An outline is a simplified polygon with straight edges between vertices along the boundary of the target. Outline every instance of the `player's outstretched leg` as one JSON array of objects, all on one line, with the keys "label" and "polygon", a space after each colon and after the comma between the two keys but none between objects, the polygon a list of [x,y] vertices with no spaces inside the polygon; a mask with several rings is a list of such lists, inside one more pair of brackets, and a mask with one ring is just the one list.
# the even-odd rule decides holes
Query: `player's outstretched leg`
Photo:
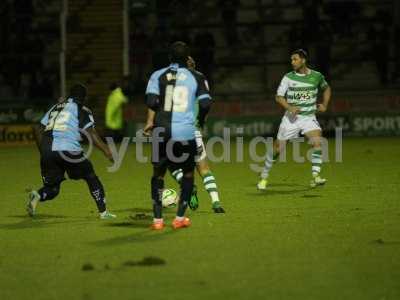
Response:
[{"label": "player's outstretched leg", "polygon": [[35,190],[27,190],[28,192],[28,201],[26,209],[29,215],[33,217],[36,213],[36,208],[39,202],[43,202],[45,201],[54,199],[59,193],[60,187],[60,183],[54,184],[49,184],[45,183],[44,186],[37,191]]},{"label": "player's outstretched leg", "polygon": [[206,190],[209,194],[211,199],[212,204],[212,208],[215,213],[225,213],[225,211],[221,205],[218,189],[215,178],[206,160],[205,159],[198,162],[197,163],[197,170],[201,177],[202,177],[204,186]]},{"label": "player's outstretched leg", "polygon": [[323,185],[326,183],[326,179],[325,179],[320,176],[322,164],[322,159],[321,136],[321,132],[320,130],[316,130],[306,133],[306,134],[309,138],[313,148],[313,151],[311,156],[312,170],[312,179],[310,183],[310,186],[314,188],[314,187],[318,186]]},{"label": "player's outstretched leg", "polygon": [[176,229],[188,227],[191,225],[190,219],[186,217],[185,216],[185,212],[186,210],[191,197],[194,183],[193,171],[189,171],[191,172],[185,172],[181,182],[181,189],[180,200],[178,206],[177,214],[172,224],[173,228]]},{"label": "player's outstretched leg", "polygon": [[104,189],[102,184],[98,177],[93,173],[84,178],[87,184],[91,194],[93,198],[94,199],[99,212],[99,215],[100,219],[112,219],[116,218],[116,215],[109,213],[106,208],[106,202]]},{"label": "player's outstretched leg", "polygon": [[38,204],[40,200],[40,196],[38,192],[35,190],[27,190],[28,194],[28,200],[26,208],[28,215],[32,217],[35,215],[36,211],[37,204]]},{"label": "player's outstretched leg", "polygon": [[182,169],[172,170],[171,168],[170,171],[172,176],[178,184],[180,184],[183,177],[183,173]]},{"label": "player's outstretched leg", "polygon": [[165,227],[162,215],[162,194],[164,187],[164,181],[162,177],[159,177],[153,176],[151,180],[151,195],[153,203],[153,212],[154,216],[153,223],[151,227],[152,229],[156,230],[160,230],[164,228]]},{"label": "player's outstretched leg", "polygon": [[[199,202],[197,194],[197,188],[195,184],[194,183],[191,198],[188,205],[191,210],[196,210],[199,206]],[[178,184],[182,184],[181,183],[183,176],[183,171],[182,169],[178,169],[174,170],[170,169],[171,174]]]},{"label": "player's outstretched leg", "polygon": [[260,180],[257,185],[257,189],[262,190],[266,190],[266,188],[268,184],[268,179],[270,171],[272,168],[273,164],[279,156],[279,155],[281,151],[282,147],[284,147],[286,143],[285,141],[281,141],[276,139],[274,142],[273,146],[272,151],[268,151],[263,170],[260,175]]}]

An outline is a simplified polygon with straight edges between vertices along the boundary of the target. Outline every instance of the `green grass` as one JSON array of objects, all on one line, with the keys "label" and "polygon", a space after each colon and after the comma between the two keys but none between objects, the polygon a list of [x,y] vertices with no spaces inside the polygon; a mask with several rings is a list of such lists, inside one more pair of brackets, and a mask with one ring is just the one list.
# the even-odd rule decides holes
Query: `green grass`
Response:
[{"label": "green grass", "polygon": [[[28,186],[40,187],[38,155],[34,147],[0,148],[0,299],[75,299],[90,300],[113,299],[357,299],[400,299],[400,139],[348,139],[344,141],[343,163],[329,163],[324,166],[324,174],[328,180],[326,187],[309,190],[310,165],[291,162],[278,164],[272,170],[269,191],[264,193],[255,190],[256,174],[250,171],[247,153],[243,163],[220,163],[212,164],[227,215],[212,214],[210,202],[199,181],[200,209],[189,214],[194,224],[189,229],[174,231],[168,227],[164,232],[153,232],[148,229],[151,219],[149,192],[151,165],[134,162],[134,147],[131,147],[121,169],[115,173],[106,172],[107,161],[96,152],[93,159],[96,169],[105,186],[110,210],[118,215],[118,220],[104,222],[97,219],[95,207],[84,182],[64,181],[59,198],[43,204],[38,208],[38,216],[32,220],[25,215],[25,201],[24,188]],[[158,257],[166,263],[158,265],[137,265],[146,257]],[[136,220],[130,217],[143,212],[148,218]],[[169,225],[173,217],[173,209],[165,213]],[[166,186],[177,188],[168,175]],[[92,266],[94,270],[81,270],[85,264]]]}]

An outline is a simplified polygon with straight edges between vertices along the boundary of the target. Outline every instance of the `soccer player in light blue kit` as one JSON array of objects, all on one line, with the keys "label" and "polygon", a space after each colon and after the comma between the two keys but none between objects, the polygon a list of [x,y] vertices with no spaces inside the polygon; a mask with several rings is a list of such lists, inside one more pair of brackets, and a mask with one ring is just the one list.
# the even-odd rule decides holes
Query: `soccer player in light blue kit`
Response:
[{"label": "soccer player in light blue kit", "polygon": [[146,92],[146,103],[149,109],[155,112],[154,127],[152,133],[152,152],[153,174],[151,181],[151,194],[153,202],[154,218],[152,228],[159,231],[165,227],[162,215],[162,192],[164,188],[164,178],[167,168],[175,170],[182,169],[183,177],[180,183],[181,191],[177,214],[172,224],[175,229],[191,226],[190,220],[184,216],[193,190],[194,180],[195,156],[199,154],[195,139],[196,123],[202,126],[211,105],[211,99],[206,80],[202,74],[188,69],[187,62],[189,55],[189,50],[186,44],[182,42],[176,42],[171,45],[170,56],[171,66],[158,70],[151,75]]},{"label": "soccer player in light blue kit", "polygon": [[[195,133],[197,147],[202,149],[201,155],[196,157],[196,168],[203,181],[204,186],[206,190],[209,194],[211,199],[212,204],[212,208],[215,213],[225,213],[224,209],[221,205],[216,180],[207,161],[207,156],[206,152],[205,145],[202,138],[201,127],[197,126],[197,130]],[[144,129],[144,134],[148,137],[150,132],[154,125],[154,111],[148,109],[148,113],[147,122]],[[189,207],[193,210],[197,209],[199,205],[199,201],[197,195],[197,189],[195,184],[189,204]],[[171,170],[171,174],[178,184],[180,184],[180,182],[183,177],[183,173],[181,169]],[[189,56],[188,58],[187,65],[188,69],[197,72],[195,68],[196,66],[195,62],[193,58]],[[203,76],[201,73],[199,76]]]},{"label": "soccer player in light blue kit", "polygon": [[40,162],[41,174],[43,181],[43,187],[37,191],[33,190],[29,192],[27,211],[30,216],[34,216],[38,203],[54,199],[59,194],[61,182],[65,180],[64,174],[67,173],[69,178],[75,180],[84,179],[97,206],[100,219],[112,219],[117,217],[106,210],[106,202],[104,189],[102,184],[95,172],[91,162],[85,157],[80,143],[82,139],[81,133],[88,135],[94,143],[105,155],[108,159],[112,161],[112,155],[107,145],[104,144],[94,128],[95,123],[91,111],[83,105],[87,92],[86,87],[77,83],[71,88],[70,95],[65,101],[61,101],[52,107],[41,120],[40,128],[36,129],[36,135],[41,157]]}]

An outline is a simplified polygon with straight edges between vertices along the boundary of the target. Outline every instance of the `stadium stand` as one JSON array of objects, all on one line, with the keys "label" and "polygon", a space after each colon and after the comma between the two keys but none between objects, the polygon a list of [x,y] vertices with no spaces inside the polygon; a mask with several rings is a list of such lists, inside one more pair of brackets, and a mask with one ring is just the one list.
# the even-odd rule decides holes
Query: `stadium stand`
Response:
[{"label": "stadium stand", "polygon": [[122,0],[115,1],[101,0],[94,1],[88,0],[83,1],[79,0],[70,0],[68,5],[67,54],[67,81],[68,85],[74,82],[78,81],[87,85],[89,89],[91,98],[89,105],[97,111],[103,113],[105,102],[107,96],[110,83],[117,81],[121,78],[122,74]]},{"label": "stadium stand", "polygon": [[8,0],[0,3],[1,25],[0,64],[0,100],[3,104],[9,102],[28,103],[41,105],[45,104],[59,92],[58,73],[59,31],[59,20],[60,2],[56,0],[42,1]]},{"label": "stadium stand", "polygon": [[[313,66],[325,73],[337,93],[368,93],[380,90],[390,93],[399,86],[396,55],[399,51],[399,2],[392,0],[340,1],[324,0],[202,0],[131,0],[131,38],[131,70],[137,93],[142,94],[149,73],[167,62],[166,50],[170,41],[177,39],[184,40],[191,44],[198,67],[209,78],[215,95],[220,96],[225,100],[259,100],[271,97],[283,73],[289,70],[288,54],[293,48],[304,47],[310,52]],[[0,3],[2,41],[0,45],[0,98],[5,99],[12,97],[21,101],[40,102],[42,98],[59,96],[59,61],[60,39],[59,15],[61,0],[7,0]],[[122,0],[68,0],[69,9],[67,35],[67,82],[80,81],[87,84],[91,92],[93,103],[104,103],[110,83],[119,79],[122,74]],[[45,86],[54,87],[43,92]],[[315,26],[317,21],[322,26]]]},{"label": "stadium stand", "polygon": [[[304,47],[310,52],[313,66],[325,73],[335,89],[343,92],[374,91],[384,88],[389,90],[396,87],[395,80],[390,74],[395,70],[394,63],[393,34],[391,30],[393,22],[392,11],[396,1],[387,0],[351,1],[309,0],[305,1],[289,0],[228,0],[224,1],[170,1],[158,10],[149,11],[145,19],[148,23],[139,25],[148,29],[147,36],[153,28],[153,44],[159,44],[160,38],[164,44],[177,37],[182,37],[191,43],[194,49],[205,49],[197,37],[205,31],[209,36],[210,54],[206,66],[211,66],[210,71],[199,64],[199,69],[205,73],[211,73],[214,92],[227,100],[239,97],[254,98],[273,92],[283,73],[290,68],[287,60],[289,51],[298,47]],[[153,63],[149,70],[158,66],[159,54],[154,54],[155,48],[152,53]],[[195,51],[194,55],[198,62],[202,60],[201,55]],[[188,12],[185,17],[180,18],[182,11]],[[317,21],[324,26],[314,26]],[[172,17],[165,18],[166,14]]]}]

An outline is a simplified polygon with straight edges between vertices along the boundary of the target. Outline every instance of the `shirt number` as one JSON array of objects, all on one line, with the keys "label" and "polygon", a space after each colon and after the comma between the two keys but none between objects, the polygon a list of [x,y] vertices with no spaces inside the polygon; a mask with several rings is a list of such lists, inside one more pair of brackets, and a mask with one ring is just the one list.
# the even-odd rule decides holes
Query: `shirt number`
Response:
[{"label": "shirt number", "polygon": [[176,112],[186,112],[188,107],[188,100],[189,92],[187,87],[185,86],[179,86],[167,85],[165,94],[164,111],[171,112],[171,111]]},{"label": "shirt number", "polygon": [[68,112],[63,111],[59,112],[58,111],[54,111],[50,113],[49,118],[48,124],[45,129],[45,131],[54,130],[60,131],[64,131],[67,130],[67,122],[69,121],[71,114]]}]

